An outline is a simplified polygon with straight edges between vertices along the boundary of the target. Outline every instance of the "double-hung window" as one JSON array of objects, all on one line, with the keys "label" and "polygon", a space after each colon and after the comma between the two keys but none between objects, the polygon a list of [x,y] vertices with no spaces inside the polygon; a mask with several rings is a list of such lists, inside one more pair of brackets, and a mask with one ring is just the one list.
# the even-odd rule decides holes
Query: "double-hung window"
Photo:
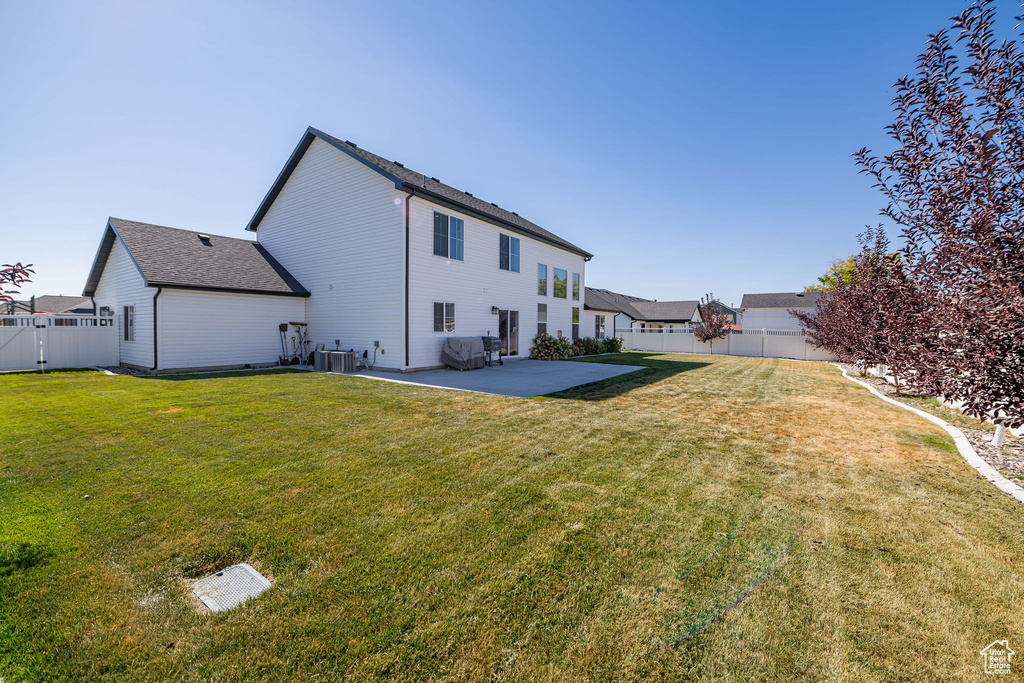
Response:
[{"label": "double-hung window", "polygon": [[135,339],[135,309],[134,305],[123,306],[123,340],[127,342],[134,341]]},{"label": "double-hung window", "polygon": [[553,291],[553,297],[567,299],[567,271],[563,269],[554,268]]},{"label": "double-hung window", "polygon": [[455,304],[447,302],[433,302],[433,332],[455,332]]},{"label": "double-hung window", "polygon": [[434,212],[433,254],[439,256],[461,261],[464,260],[464,220],[438,212]]},{"label": "double-hung window", "polygon": [[538,264],[538,295],[543,296],[547,296],[547,266],[543,264]]},{"label": "double-hung window", "polygon": [[538,304],[537,319],[537,335],[547,333],[547,304],[542,303]]},{"label": "double-hung window", "polygon": [[580,292],[580,275],[577,273],[572,273],[572,299],[578,301]]},{"label": "double-hung window", "polygon": [[579,307],[572,307],[572,338],[575,342],[575,340],[579,339]]},{"label": "double-hung window", "polygon": [[499,234],[499,268],[503,270],[507,270],[511,272],[520,272],[520,239],[507,235]]}]

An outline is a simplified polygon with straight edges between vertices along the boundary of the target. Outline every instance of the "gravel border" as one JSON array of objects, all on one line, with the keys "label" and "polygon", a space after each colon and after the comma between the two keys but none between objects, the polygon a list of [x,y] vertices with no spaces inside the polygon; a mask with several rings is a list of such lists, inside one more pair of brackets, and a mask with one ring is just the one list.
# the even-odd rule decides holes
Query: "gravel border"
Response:
[{"label": "gravel border", "polygon": [[[885,401],[917,414],[922,417],[944,428],[953,438],[955,444],[962,457],[984,477],[1005,493],[1013,497],[1020,503],[1024,503],[1024,489],[1004,477],[996,468],[981,457],[975,450],[972,443],[962,431],[936,416],[882,394],[876,387],[858,378],[851,376],[841,364],[833,364],[840,370],[845,378],[866,388],[873,394]],[[982,435],[987,432],[977,432]]]}]

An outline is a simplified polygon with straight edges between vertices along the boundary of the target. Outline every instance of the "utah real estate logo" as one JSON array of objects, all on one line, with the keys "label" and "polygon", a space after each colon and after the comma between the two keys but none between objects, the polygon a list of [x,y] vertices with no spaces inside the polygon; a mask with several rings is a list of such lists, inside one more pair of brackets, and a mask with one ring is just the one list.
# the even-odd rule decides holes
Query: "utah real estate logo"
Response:
[{"label": "utah real estate logo", "polygon": [[981,651],[984,661],[984,674],[1007,674],[1011,673],[1011,660],[1015,652],[1011,650],[1008,644],[1008,640],[998,640],[993,642]]}]

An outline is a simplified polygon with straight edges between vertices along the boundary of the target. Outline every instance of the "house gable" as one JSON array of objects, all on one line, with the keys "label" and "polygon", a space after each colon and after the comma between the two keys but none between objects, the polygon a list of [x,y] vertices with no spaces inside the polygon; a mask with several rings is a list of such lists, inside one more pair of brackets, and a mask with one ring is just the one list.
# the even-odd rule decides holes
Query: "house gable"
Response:
[{"label": "house gable", "polygon": [[505,229],[548,243],[584,257],[589,260],[592,254],[527,220],[516,213],[457,189],[440,181],[436,178],[407,168],[401,163],[387,159],[359,147],[353,142],[336,138],[314,128],[309,127],[249,223],[247,230],[258,231],[259,227],[314,141],[319,140],[348,156],[393,184],[394,188],[407,193],[418,195],[442,206],[467,213]]}]

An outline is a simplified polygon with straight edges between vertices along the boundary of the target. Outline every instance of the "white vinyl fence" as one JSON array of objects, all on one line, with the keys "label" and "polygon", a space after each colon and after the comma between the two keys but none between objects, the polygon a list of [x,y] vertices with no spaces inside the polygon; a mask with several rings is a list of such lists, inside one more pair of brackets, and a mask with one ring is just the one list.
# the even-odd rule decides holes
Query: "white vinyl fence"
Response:
[{"label": "white vinyl fence", "polygon": [[16,315],[12,316],[0,316],[0,371],[52,369],[99,366],[114,366],[119,364],[119,330],[116,316],[69,315],[65,316],[45,315]]},{"label": "white vinyl fence", "polygon": [[760,329],[762,330],[745,329],[740,333],[731,333],[724,339],[714,341],[713,345],[699,342],[691,331],[665,331],[657,329],[616,333],[623,341],[623,348],[633,350],[681,353],[716,354],[761,357],[791,358],[805,360],[834,361],[836,357],[821,349],[817,349],[807,341],[802,331]]}]

